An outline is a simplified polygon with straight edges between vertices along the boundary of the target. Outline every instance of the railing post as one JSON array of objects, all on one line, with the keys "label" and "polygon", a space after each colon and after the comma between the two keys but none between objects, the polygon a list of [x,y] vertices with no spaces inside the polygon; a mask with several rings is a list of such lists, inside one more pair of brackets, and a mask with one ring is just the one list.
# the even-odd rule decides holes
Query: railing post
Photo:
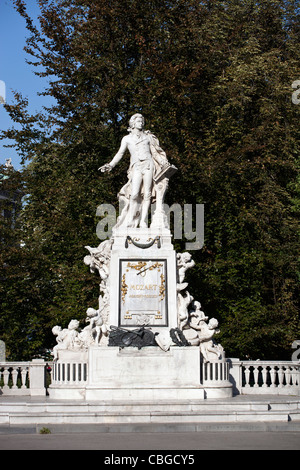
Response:
[{"label": "railing post", "polygon": [[233,393],[234,395],[239,394],[241,393],[242,385],[242,366],[241,361],[237,358],[231,358],[226,360],[229,364],[229,381],[232,383],[233,387]]},{"label": "railing post", "polygon": [[3,388],[3,392],[7,392],[9,389],[9,371],[8,367],[4,367],[3,376],[4,385]]},{"label": "railing post", "polygon": [[30,382],[30,395],[33,396],[42,396],[46,394],[45,383],[45,368],[46,364],[43,359],[33,359],[30,364],[29,378]]}]

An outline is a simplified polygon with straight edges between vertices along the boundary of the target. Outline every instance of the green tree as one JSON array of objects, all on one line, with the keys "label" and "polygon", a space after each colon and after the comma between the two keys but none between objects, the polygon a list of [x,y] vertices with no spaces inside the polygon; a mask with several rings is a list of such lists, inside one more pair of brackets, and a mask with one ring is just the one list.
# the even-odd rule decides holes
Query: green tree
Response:
[{"label": "green tree", "polygon": [[[228,355],[268,358],[290,357],[292,341],[299,336],[298,260],[299,248],[299,186],[297,182],[299,155],[299,108],[291,102],[292,82],[299,77],[299,1],[205,0],[152,0],[148,2],[133,0],[40,0],[41,15],[38,27],[28,18],[24,1],[15,0],[16,8],[26,21],[29,34],[26,47],[38,75],[48,77],[49,87],[44,93],[53,97],[57,103],[34,116],[28,114],[25,98],[16,93],[15,103],[5,107],[22,131],[9,129],[3,136],[10,137],[27,164],[24,175],[28,197],[22,215],[22,231],[29,274],[28,283],[14,282],[14,291],[6,299],[18,299],[24,307],[23,293],[33,283],[30,276],[35,273],[41,287],[35,294],[31,337],[37,338],[40,347],[51,347],[51,327],[60,322],[64,327],[71,318],[84,319],[86,307],[97,304],[98,280],[91,276],[83,262],[86,245],[96,246],[96,207],[102,203],[117,203],[116,193],[126,180],[127,162],[121,162],[109,176],[99,176],[97,168],[111,159],[126,131],[129,117],[135,112],[143,112],[148,127],[157,135],[170,160],[180,169],[172,179],[166,203],[205,203],[205,246],[192,254],[197,265],[189,275],[190,290],[195,298],[200,300],[206,313],[219,319],[221,330],[220,339]],[[5,328],[12,322],[20,323],[19,311],[15,306],[9,317],[7,308]],[[176,249],[184,250],[184,241],[176,241]],[[42,324],[45,336],[38,340]]]}]

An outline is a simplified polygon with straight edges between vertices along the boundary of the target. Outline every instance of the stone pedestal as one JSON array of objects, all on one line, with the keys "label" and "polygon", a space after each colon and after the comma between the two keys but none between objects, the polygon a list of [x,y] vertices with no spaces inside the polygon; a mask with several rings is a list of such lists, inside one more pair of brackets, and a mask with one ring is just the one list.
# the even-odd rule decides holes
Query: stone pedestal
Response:
[{"label": "stone pedestal", "polygon": [[116,347],[106,348],[90,347],[89,352],[89,363],[90,371],[86,388],[86,400],[93,400],[160,400],[189,399],[204,399],[204,392],[200,382],[200,359],[199,348],[195,347],[184,348],[178,347],[172,347],[169,351],[165,352],[156,347],[147,347],[140,350],[133,348],[120,349]]},{"label": "stone pedestal", "polygon": [[218,361],[214,363],[201,363],[199,348],[195,346],[185,347],[172,346],[169,351],[163,351],[158,347],[145,347],[139,350],[133,347],[124,348],[101,346],[91,346],[88,351],[60,351],[58,360],[54,362],[52,374],[52,383],[49,389],[50,398],[63,399],[111,402],[116,401],[133,402],[137,403],[145,401],[154,402],[159,400],[166,401],[202,400],[206,398],[224,398],[232,396],[232,385],[229,381],[229,363],[225,361]]},{"label": "stone pedestal", "polygon": [[110,268],[110,324],[128,329],[138,328],[142,326],[149,327],[154,333],[177,327],[178,323],[177,313],[176,268],[176,254],[172,244],[170,231],[166,229],[129,229],[123,232],[119,230],[112,236],[113,242],[111,251]]}]

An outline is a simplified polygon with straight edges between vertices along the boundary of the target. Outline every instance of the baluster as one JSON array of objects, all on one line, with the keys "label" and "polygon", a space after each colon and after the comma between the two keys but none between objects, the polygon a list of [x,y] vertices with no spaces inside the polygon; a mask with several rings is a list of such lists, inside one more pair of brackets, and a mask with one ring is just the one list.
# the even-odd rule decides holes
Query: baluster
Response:
[{"label": "baluster", "polygon": [[229,380],[229,363],[226,362],[224,365],[224,378],[225,380]]},{"label": "baluster", "polygon": [[51,379],[51,383],[54,384],[56,380],[55,381],[56,373],[56,366],[55,362],[54,362],[51,368],[50,375]]},{"label": "baluster", "polygon": [[286,387],[290,387],[291,385],[291,368],[288,364],[285,369],[286,369],[285,371]]},{"label": "baluster", "polygon": [[278,369],[279,367],[278,374],[278,380],[279,382],[278,387],[281,388],[283,387],[283,383],[284,375],[283,366],[279,366]]},{"label": "baluster", "polygon": [[260,385],[258,385],[258,381],[259,371],[258,366],[253,366],[253,378],[254,382],[253,387],[256,388]]},{"label": "baluster", "polygon": [[298,385],[299,387],[299,371],[297,366],[292,366],[292,382],[293,386],[297,386]]},{"label": "baluster", "polygon": [[283,366],[280,366],[279,369],[279,386],[281,389],[284,385],[284,375],[285,375]]},{"label": "baluster", "polygon": [[209,364],[210,368],[209,366],[210,372],[210,380],[214,380],[214,368],[212,363]]},{"label": "baluster", "polygon": [[244,370],[245,376],[245,386],[250,386],[249,379],[250,381],[250,366],[245,366],[245,372]]},{"label": "baluster", "polygon": [[78,363],[77,366],[78,382],[81,382],[82,378],[81,363]]},{"label": "baluster", "polygon": [[17,389],[17,382],[18,374],[18,370],[17,368],[13,368],[12,373],[12,389]]},{"label": "baluster", "polygon": [[266,375],[266,388],[268,388],[272,387],[272,380],[271,373],[271,369],[270,365],[269,365],[265,367]]},{"label": "baluster", "polygon": [[27,368],[28,367],[25,367],[21,369],[21,377],[22,381],[21,388],[23,389],[27,388],[26,385]]},{"label": "baluster", "polygon": [[9,369],[6,367],[4,367],[3,376],[4,385],[3,387],[3,391],[9,390]]},{"label": "baluster", "polygon": [[219,365],[216,361],[214,369],[214,380],[215,380],[217,381],[219,377],[218,368]]},{"label": "baluster", "polygon": [[276,386],[276,372],[275,367],[271,365],[270,368],[270,372],[271,382],[270,386],[271,388],[275,388]]},{"label": "baluster", "polygon": [[267,381],[268,375],[268,371],[266,366],[261,366],[261,370],[262,384],[262,388],[267,388],[268,386]]},{"label": "baluster", "polygon": [[58,384],[59,382],[59,366],[58,362],[55,362],[55,383]]},{"label": "baluster", "polygon": [[73,383],[76,383],[76,365],[77,364],[73,363],[71,365],[71,379]]}]

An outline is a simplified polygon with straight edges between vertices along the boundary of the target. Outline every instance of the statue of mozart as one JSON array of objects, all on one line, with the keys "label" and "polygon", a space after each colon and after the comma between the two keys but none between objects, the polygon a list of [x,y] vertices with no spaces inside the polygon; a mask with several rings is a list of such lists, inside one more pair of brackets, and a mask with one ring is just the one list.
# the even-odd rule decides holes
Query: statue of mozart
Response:
[{"label": "statue of mozart", "polygon": [[132,116],[129,122],[129,134],[122,139],[119,150],[111,161],[98,169],[104,172],[111,171],[121,159],[127,150],[130,152],[130,164],[128,172],[128,181],[121,189],[118,195],[121,200],[124,204],[124,208],[118,219],[116,226],[137,227],[143,228],[147,227],[148,213],[151,203],[155,199],[162,204],[162,197],[161,193],[158,189],[159,182],[165,180],[164,189],[165,193],[168,179],[177,169],[168,162],[166,155],[159,145],[158,139],[149,131],[144,131],[144,117],[138,113]]}]

